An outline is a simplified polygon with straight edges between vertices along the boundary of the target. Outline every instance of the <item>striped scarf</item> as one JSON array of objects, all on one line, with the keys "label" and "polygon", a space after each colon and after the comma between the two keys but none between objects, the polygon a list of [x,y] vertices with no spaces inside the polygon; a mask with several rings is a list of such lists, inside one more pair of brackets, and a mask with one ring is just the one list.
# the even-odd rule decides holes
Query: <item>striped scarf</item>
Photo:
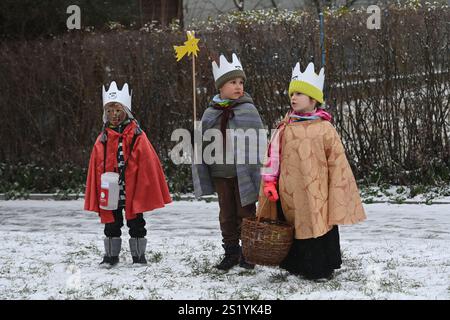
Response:
[{"label": "striped scarf", "polygon": [[226,141],[227,137],[226,130],[230,119],[234,118],[234,108],[240,104],[247,102],[253,103],[253,101],[248,94],[246,94],[239,98],[234,100],[228,99],[221,99],[218,93],[212,100],[210,104],[211,107],[222,112],[220,123],[220,129],[222,134],[223,140],[223,146],[226,147]]},{"label": "striped scarf", "polygon": [[219,94],[218,94],[214,96],[212,100],[212,103],[219,106],[223,108],[226,108],[233,104],[234,100],[228,99],[222,99]]},{"label": "striped scarf", "polygon": [[[119,139],[117,156],[118,166],[119,172],[123,172],[125,163],[124,159],[122,143],[123,143],[122,138],[121,136]],[[125,198],[126,194],[125,189],[125,175],[123,175],[123,180],[122,178],[119,182],[119,208],[121,208],[125,207]]]},{"label": "striped scarf", "polygon": [[302,121],[313,120],[321,118],[324,120],[331,122],[332,120],[332,116],[327,112],[322,109],[319,108],[312,112],[308,113],[302,113],[292,112],[289,116],[289,122],[297,122]]},{"label": "striped scarf", "polygon": [[[123,138],[121,135],[119,138],[117,156],[118,170],[120,174],[124,170],[125,162],[123,152]],[[123,179],[119,181],[119,202],[118,207],[120,208],[124,208],[125,206],[126,193],[125,188],[125,174],[123,174]],[[116,131],[122,134],[127,125],[131,122],[130,119],[126,119],[118,126],[114,127],[110,125],[109,127]]]}]

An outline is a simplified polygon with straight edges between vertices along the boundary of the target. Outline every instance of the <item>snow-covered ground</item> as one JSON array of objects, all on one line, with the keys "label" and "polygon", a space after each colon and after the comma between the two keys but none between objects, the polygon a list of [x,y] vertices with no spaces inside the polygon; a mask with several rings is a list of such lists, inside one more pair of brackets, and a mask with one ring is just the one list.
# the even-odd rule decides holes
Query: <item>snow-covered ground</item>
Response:
[{"label": "snow-covered ground", "polygon": [[128,245],[128,228],[123,227],[123,246],[119,265],[109,270],[100,269],[98,265],[103,255],[103,229],[95,213],[82,211],[83,201],[43,201],[21,200],[17,201],[0,201],[0,299],[450,299],[450,205],[440,204],[429,205],[417,204],[365,204],[368,220],[357,225],[340,227],[343,266],[332,280],[322,283],[308,281],[277,268],[259,266],[250,271],[236,267],[227,273],[216,270],[213,266],[222,254],[217,202],[177,201],[164,208],[145,215],[148,229],[147,266],[132,266]]}]

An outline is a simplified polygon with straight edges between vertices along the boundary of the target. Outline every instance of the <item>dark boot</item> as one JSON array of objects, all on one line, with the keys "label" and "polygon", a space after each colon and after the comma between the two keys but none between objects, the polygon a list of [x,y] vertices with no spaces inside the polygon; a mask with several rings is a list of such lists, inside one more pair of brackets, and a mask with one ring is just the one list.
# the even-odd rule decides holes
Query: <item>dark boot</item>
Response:
[{"label": "dark boot", "polygon": [[104,239],[105,253],[105,255],[102,262],[99,264],[103,265],[107,265],[112,266],[116,265],[119,261],[119,255],[121,248],[121,238],[117,237],[108,237]]},{"label": "dark boot", "polygon": [[223,247],[225,251],[225,255],[221,262],[215,266],[217,269],[222,270],[228,270],[235,266],[239,264],[240,252],[240,246],[238,245],[223,245]]},{"label": "dark boot", "polygon": [[146,238],[130,238],[129,242],[131,255],[132,255],[133,263],[146,264],[147,264],[147,261],[145,257],[145,252],[146,248],[147,240]]},{"label": "dark boot", "polygon": [[246,269],[253,269],[255,268],[255,264],[248,263],[245,259],[242,252],[242,248],[240,248],[240,255],[239,262],[239,266]]}]

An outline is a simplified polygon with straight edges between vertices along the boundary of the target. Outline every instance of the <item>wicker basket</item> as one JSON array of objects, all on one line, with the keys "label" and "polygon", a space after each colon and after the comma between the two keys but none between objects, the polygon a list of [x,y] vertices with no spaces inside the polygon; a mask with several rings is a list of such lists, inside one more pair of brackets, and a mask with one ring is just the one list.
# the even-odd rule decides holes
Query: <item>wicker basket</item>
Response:
[{"label": "wicker basket", "polygon": [[255,264],[271,266],[278,266],[287,255],[293,242],[294,232],[294,227],[284,222],[280,221],[261,218],[244,218],[242,225],[241,232],[242,248],[243,254],[247,262]]}]

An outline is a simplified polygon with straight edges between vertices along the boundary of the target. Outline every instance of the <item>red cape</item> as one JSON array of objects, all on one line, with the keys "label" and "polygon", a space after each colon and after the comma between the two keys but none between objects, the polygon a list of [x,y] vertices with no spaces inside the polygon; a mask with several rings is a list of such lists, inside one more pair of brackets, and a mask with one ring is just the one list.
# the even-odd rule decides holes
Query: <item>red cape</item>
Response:
[{"label": "red cape", "polygon": [[[158,157],[153,147],[143,131],[137,138],[133,147],[132,154],[127,166],[125,174],[125,188],[126,196],[125,211],[127,220],[135,219],[137,213],[141,213],[162,207],[166,204],[172,202],[163,171]],[[99,135],[93,148],[90,159],[86,185],[84,210],[93,211],[98,213],[102,223],[110,223],[114,222],[114,217],[111,210],[104,210],[99,207],[100,179],[104,169],[104,146],[100,139],[101,135]],[[121,134],[107,127],[107,141],[106,172],[118,172],[117,154],[119,137],[123,135],[123,148],[124,160],[127,161],[130,153],[131,144],[137,124],[133,120]]]}]

